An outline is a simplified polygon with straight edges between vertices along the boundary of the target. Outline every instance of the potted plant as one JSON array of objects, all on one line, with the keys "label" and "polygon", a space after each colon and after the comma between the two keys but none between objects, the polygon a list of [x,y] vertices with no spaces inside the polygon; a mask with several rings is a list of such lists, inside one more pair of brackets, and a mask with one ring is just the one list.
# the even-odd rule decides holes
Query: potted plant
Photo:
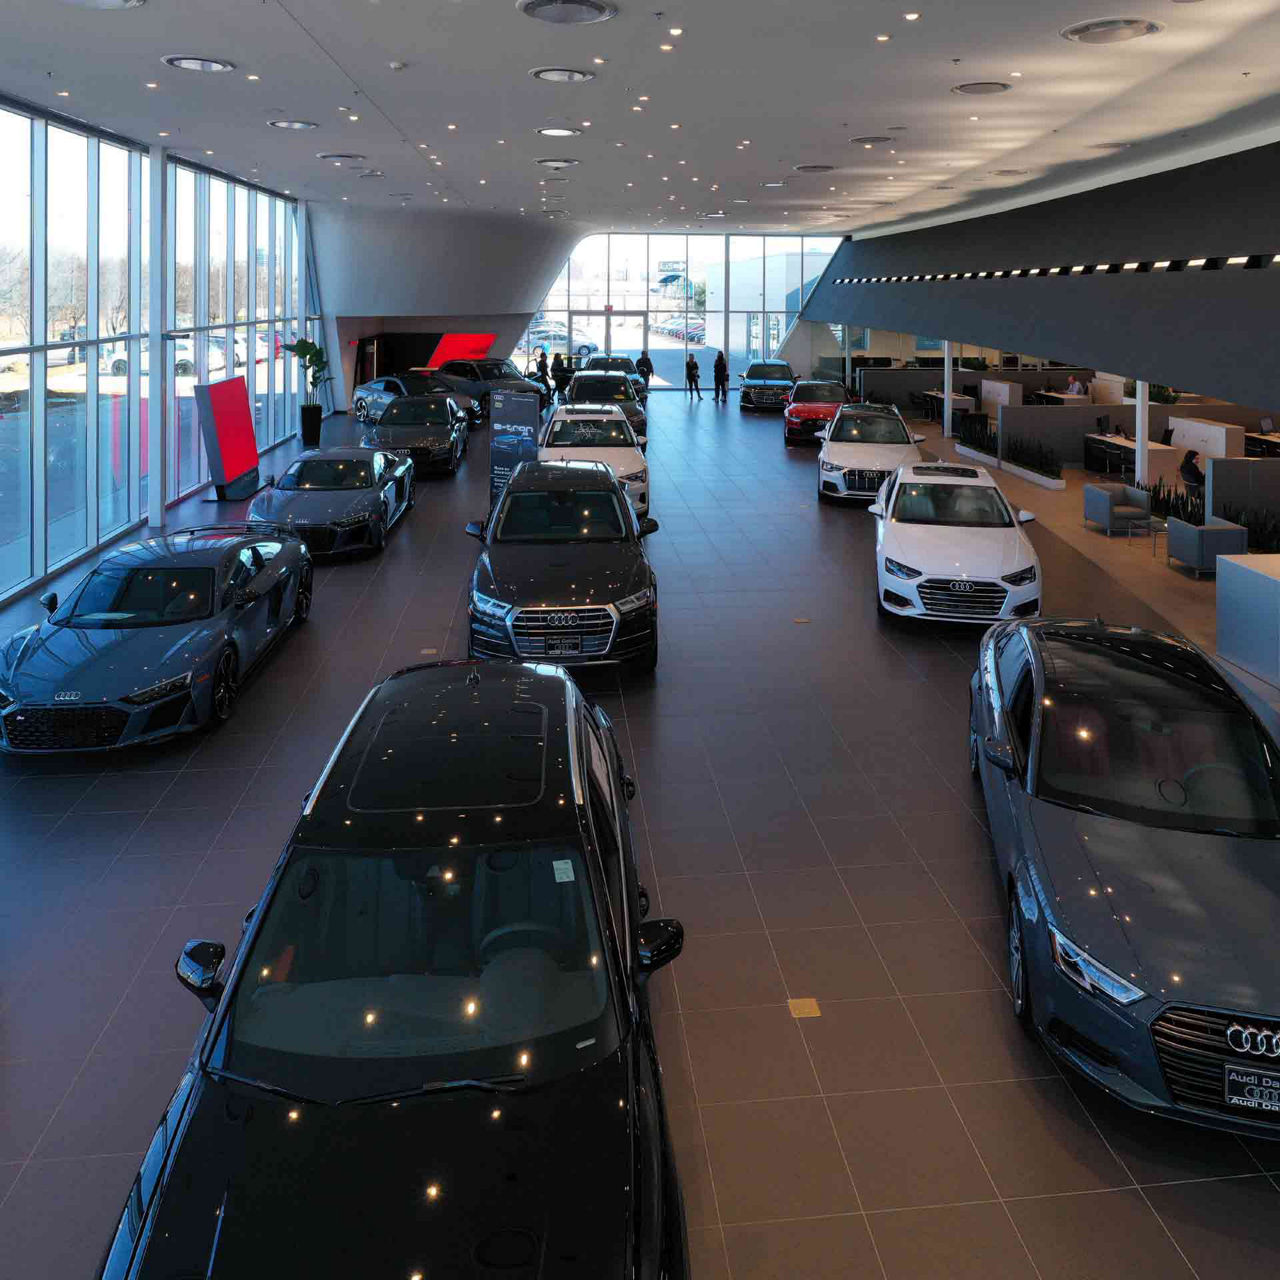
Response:
[{"label": "potted plant", "polygon": [[307,449],[319,447],[321,432],[322,410],[319,398],[319,389],[333,378],[327,371],[328,363],[327,356],[323,348],[303,337],[292,344],[284,344],[284,349],[294,354],[302,364],[305,375],[306,394],[301,407],[301,436],[303,447]]}]

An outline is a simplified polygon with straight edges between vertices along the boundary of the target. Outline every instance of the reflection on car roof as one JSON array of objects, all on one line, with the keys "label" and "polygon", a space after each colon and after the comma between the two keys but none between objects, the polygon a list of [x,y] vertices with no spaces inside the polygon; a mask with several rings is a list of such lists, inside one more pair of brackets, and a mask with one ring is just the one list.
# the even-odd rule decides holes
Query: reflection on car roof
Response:
[{"label": "reflection on car roof", "polygon": [[566,460],[526,461],[519,464],[512,474],[507,486],[509,490],[575,491],[582,488],[586,482],[612,488],[615,482],[613,471],[607,463],[594,460]]},{"label": "reflection on car roof", "polygon": [[944,479],[963,479],[989,483],[994,485],[994,481],[987,472],[975,468],[950,464],[914,464],[911,469],[912,476],[927,479],[935,478]]}]

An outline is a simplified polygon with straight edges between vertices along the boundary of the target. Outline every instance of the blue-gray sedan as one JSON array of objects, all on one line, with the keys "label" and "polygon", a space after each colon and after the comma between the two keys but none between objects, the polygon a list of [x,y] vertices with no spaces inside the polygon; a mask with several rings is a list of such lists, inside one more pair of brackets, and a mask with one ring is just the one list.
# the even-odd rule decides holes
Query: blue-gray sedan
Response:
[{"label": "blue-gray sedan", "polygon": [[1280,752],[1266,728],[1216,665],[1194,645],[1174,636],[1092,622],[1045,621],[996,625],[984,635],[971,688],[969,763],[982,784],[999,871],[1008,893],[1007,956],[1014,1011],[1054,1054],[1119,1099],[1139,1109],[1219,1128],[1280,1138],[1280,970],[1274,936],[1280,909]]}]

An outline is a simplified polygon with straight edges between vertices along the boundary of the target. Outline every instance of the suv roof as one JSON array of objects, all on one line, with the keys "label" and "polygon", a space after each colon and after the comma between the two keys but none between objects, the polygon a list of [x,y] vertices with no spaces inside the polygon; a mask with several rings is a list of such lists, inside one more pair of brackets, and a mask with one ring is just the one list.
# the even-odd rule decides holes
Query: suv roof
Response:
[{"label": "suv roof", "polygon": [[582,418],[586,419],[604,417],[626,419],[625,413],[615,404],[601,404],[589,402],[579,402],[574,404],[558,406],[553,413],[551,421],[577,419]]},{"label": "suv roof", "polygon": [[519,464],[511,475],[507,488],[514,491],[528,490],[571,491],[581,488],[586,482],[597,482],[613,488],[617,482],[612,469],[607,463],[589,460],[526,461]]},{"label": "suv roof", "polygon": [[561,669],[533,664],[456,661],[426,664],[400,670],[373,688],[330,758],[295,829],[294,842],[341,848],[474,847],[530,839],[564,839],[577,844],[581,838],[574,803],[581,791],[576,740],[570,741],[568,725],[581,701],[576,688]]},{"label": "suv roof", "polygon": [[985,468],[952,464],[913,464],[910,469],[911,479],[927,482],[952,483],[958,482],[987,487],[996,487],[994,479]]}]

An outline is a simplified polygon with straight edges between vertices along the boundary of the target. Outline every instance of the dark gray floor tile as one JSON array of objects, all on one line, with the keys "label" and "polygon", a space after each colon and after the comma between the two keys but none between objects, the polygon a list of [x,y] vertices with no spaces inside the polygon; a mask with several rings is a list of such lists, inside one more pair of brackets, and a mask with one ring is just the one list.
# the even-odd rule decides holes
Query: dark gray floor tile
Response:
[{"label": "dark gray floor tile", "polygon": [[830,1001],[821,1005],[821,1017],[798,1019],[824,1093],[908,1088],[940,1083],[938,1076],[903,1007],[898,999],[868,999],[851,1001]]},{"label": "dark gray floor tile", "polygon": [[870,1215],[868,1221],[887,1280],[921,1280],[934,1277],[961,1280],[1035,1280],[1036,1273],[1003,1206],[991,1203],[905,1210]]},{"label": "dark gray floor tile", "polygon": [[718,1009],[786,1003],[787,994],[766,933],[693,936],[688,940],[678,963],[673,967],[680,994],[680,1004],[683,1011]]},{"label": "dark gray floor tile", "polygon": [[171,966],[166,969],[150,969],[140,972],[131,982],[94,1047],[95,1054],[131,1056],[147,1053],[190,1052],[198,1031],[206,1016],[206,1011],[196,997],[179,983]]},{"label": "dark gray floor tile", "polygon": [[899,864],[919,865],[920,861],[896,820],[890,816],[815,818],[815,824],[830,855],[831,861],[838,867],[854,867]]},{"label": "dark gray floor tile", "polygon": [[832,867],[816,868],[751,874],[750,881],[766,925],[771,930],[809,928],[853,924],[857,917],[837,871]]},{"label": "dark gray floor tile", "polygon": [[888,969],[898,993],[904,996],[996,988],[1001,985],[988,960],[961,921],[939,920],[904,924],[873,925],[869,929],[872,940]]},{"label": "dark gray floor tile", "polygon": [[0,1162],[23,1160],[28,1157],[74,1078],[80,1064],[78,1059],[46,1060],[39,1059],[0,1064]]},{"label": "dark gray floor tile", "polygon": [[946,823],[928,815],[901,817],[901,825],[908,839],[924,861],[961,857],[977,859],[989,858],[993,854],[990,836],[986,828],[967,812]]},{"label": "dark gray floor tile", "polygon": [[679,918],[688,934],[703,933],[762,932],[764,927],[749,878],[743,873],[708,876],[686,876],[661,879],[658,884],[662,914]]},{"label": "dark gray floor tile", "polygon": [[171,809],[165,804],[147,816],[130,838],[123,852],[128,855],[203,853],[209,849],[230,813],[229,809],[219,805],[177,809]]},{"label": "dark gray floor tile", "polygon": [[75,813],[109,813],[152,809],[159,804],[179,776],[179,772],[159,770],[139,773],[114,773],[101,775],[72,807]]},{"label": "dark gray floor tile", "polygon": [[692,1107],[668,1107],[668,1118],[672,1145],[684,1199],[687,1223],[690,1230],[719,1226],[716,1198],[699,1111]]},{"label": "dark gray floor tile", "polygon": [[239,943],[244,915],[254,903],[254,899],[246,899],[238,903],[202,905],[184,905],[173,908],[155,944],[143,961],[143,970],[159,972],[170,972],[188,940],[203,939],[224,942],[230,955]]},{"label": "dark gray floor tile", "polygon": [[892,995],[893,989],[886,971],[862,925],[771,932],[770,937],[790,997],[811,997],[820,1001],[849,1000]]},{"label": "dark gray floor tile", "polygon": [[1201,1280],[1237,1280],[1242,1275],[1274,1273],[1280,1260],[1280,1194],[1273,1180],[1259,1177],[1181,1183],[1145,1188],[1144,1195]]},{"label": "dark gray floor tile", "polygon": [[688,1237],[691,1274],[701,1280],[730,1280],[722,1230],[718,1228],[689,1229]]},{"label": "dark gray floor tile", "polygon": [[201,864],[202,855],[189,853],[180,855],[155,854],[138,856],[122,855],[109,866],[103,876],[87,887],[83,899],[84,906],[93,911],[102,911],[173,906],[182,900],[185,891]]},{"label": "dark gray floor tile", "polygon": [[898,865],[851,867],[841,868],[841,874],[862,920],[867,925],[886,923],[907,923],[932,920],[955,920],[956,913],[923,865]]},{"label": "dark gray floor tile", "polygon": [[876,791],[862,772],[850,762],[843,767],[799,773],[792,769],[792,776],[796,789],[813,818],[841,817],[863,819],[869,816],[887,814],[887,810]]},{"label": "dark gray floor tile", "polygon": [[743,871],[742,859],[727,822],[718,822],[707,825],[665,829],[649,829],[649,840],[654,863],[659,877],[709,875]]},{"label": "dark gray floor tile", "polygon": [[964,1084],[1048,1076],[1057,1072],[1045,1051],[1028,1035],[1013,1013],[1010,999],[1002,988],[993,990],[907,998],[907,1007],[945,1083]]},{"label": "dark gray floor tile", "polygon": [[1002,915],[1006,907],[1006,898],[995,861],[989,858],[977,859],[960,858],[929,862],[926,865],[948,901],[960,917],[970,917]]},{"label": "dark gray floor tile", "polygon": [[724,1235],[734,1280],[849,1280],[853,1277],[874,1277],[880,1275],[880,1269],[865,1218],[856,1212],[834,1216],[726,1227]]},{"label": "dark gray floor tile", "polygon": [[831,863],[825,847],[810,819],[802,813],[795,816],[757,822],[735,822],[733,828],[743,864],[748,871],[790,871],[816,867],[829,867]]},{"label": "dark gray floor tile", "polygon": [[819,1087],[797,1023],[785,1005],[711,1012],[687,1012],[682,1016],[699,1104],[749,1101],[770,1098],[817,1095]]}]

